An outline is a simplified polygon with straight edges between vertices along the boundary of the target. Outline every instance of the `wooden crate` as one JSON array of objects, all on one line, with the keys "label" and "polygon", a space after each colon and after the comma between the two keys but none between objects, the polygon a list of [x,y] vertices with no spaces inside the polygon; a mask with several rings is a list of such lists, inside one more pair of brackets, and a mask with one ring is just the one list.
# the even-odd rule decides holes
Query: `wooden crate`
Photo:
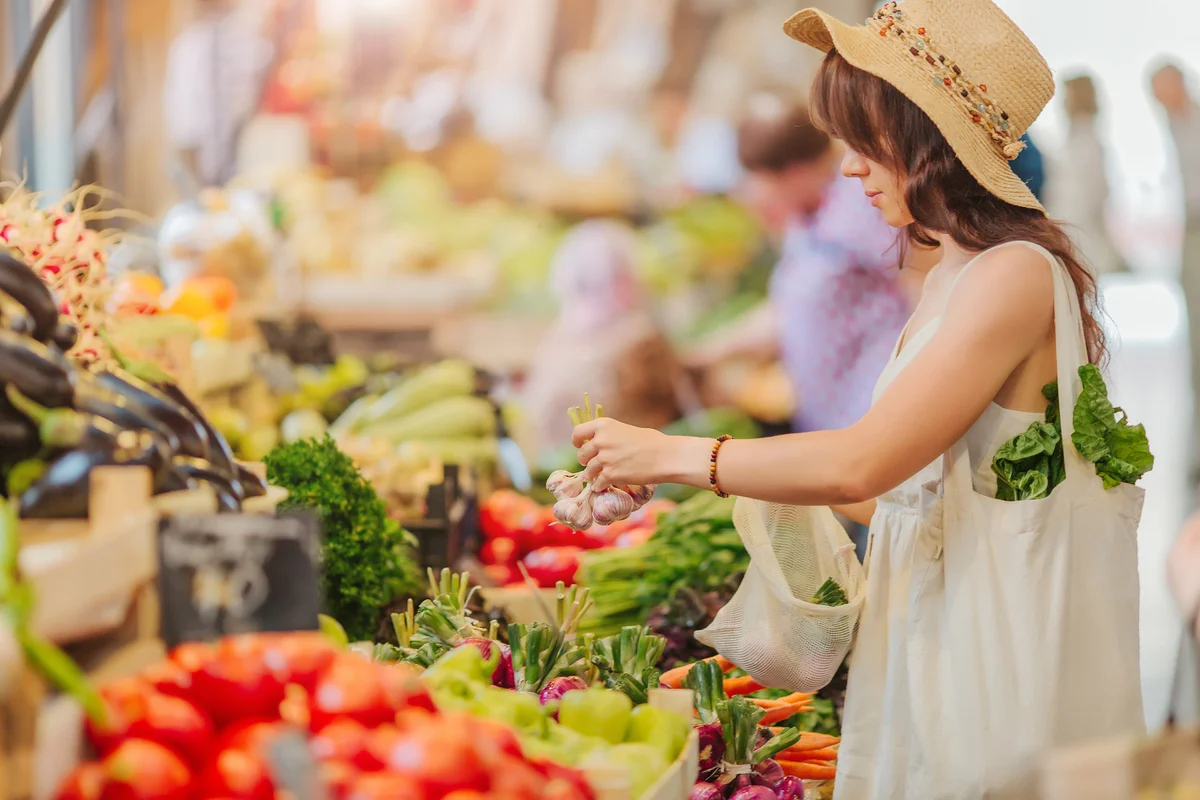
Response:
[{"label": "wooden crate", "polygon": [[[523,585],[513,586],[480,588],[480,595],[487,609],[503,609],[507,620],[511,623],[528,623],[536,621],[554,623],[553,614],[557,599],[557,590],[545,588],[535,590]],[[547,608],[551,616],[547,618]]]}]

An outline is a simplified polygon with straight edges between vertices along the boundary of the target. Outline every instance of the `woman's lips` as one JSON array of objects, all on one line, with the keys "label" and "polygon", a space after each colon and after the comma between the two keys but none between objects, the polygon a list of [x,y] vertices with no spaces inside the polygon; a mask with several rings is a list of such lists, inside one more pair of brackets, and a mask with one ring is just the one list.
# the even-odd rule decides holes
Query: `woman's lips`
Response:
[{"label": "woman's lips", "polygon": [[880,199],[882,196],[882,192],[878,191],[865,191],[866,195],[870,200],[871,204],[874,206],[878,206]]}]

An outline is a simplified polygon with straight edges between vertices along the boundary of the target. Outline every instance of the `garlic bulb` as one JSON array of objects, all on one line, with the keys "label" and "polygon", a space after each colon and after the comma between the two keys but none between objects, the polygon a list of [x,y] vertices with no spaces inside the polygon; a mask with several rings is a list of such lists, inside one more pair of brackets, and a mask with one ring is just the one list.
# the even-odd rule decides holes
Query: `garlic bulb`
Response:
[{"label": "garlic bulb", "polygon": [[647,503],[653,497],[658,485],[631,485],[623,487],[624,491],[628,493],[635,503],[635,508],[639,508]]},{"label": "garlic bulb", "polygon": [[585,484],[582,473],[570,473],[564,470],[559,470],[550,475],[546,484],[546,489],[552,493],[559,500],[578,497],[584,489]]},{"label": "garlic bulb", "polygon": [[554,506],[552,512],[557,520],[575,530],[587,530],[593,526],[593,513],[592,494],[589,490],[585,490],[576,497],[560,499]]},{"label": "garlic bulb", "polygon": [[637,506],[630,494],[620,488],[612,487],[596,493],[593,497],[592,512],[595,522],[600,525],[608,525],[627,518],[636,510]]}]

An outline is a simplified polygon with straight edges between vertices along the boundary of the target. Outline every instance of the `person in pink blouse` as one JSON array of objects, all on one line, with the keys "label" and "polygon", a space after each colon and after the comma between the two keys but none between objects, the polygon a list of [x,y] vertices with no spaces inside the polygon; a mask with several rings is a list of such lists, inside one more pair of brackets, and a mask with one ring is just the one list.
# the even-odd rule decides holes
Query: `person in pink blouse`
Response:
[{"label": "person in pink blouse", "polygon": [[779,356],[793,385],[798,405],[791,425],[796,432],[841,429],[855,422],[869,409],[873,388],[897,341],[920,287],[919,274],[899,269],[901,254],[896,229],[889,227],[856,180],[839,175],[840,150],[828,136],[813,126],[804,108],[777,108],[762,111],[743,122],[738,133],[739,157],[746,174],[740,194],[780,242],[780,258],[771,279],[768,303],[746,317],[734,330],[724,330],[694,353],[692,361],[701,366],[737,356]]}]

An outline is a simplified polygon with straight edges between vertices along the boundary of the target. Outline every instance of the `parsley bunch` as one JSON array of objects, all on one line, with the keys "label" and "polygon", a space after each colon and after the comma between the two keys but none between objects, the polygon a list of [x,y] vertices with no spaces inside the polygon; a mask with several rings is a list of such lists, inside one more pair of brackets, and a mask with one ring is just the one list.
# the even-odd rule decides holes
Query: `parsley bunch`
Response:
[{"label": "parsley bunch", "polygon": [[351,640],[373,640],[380,612],[398,596],[422,594],[424,582],[414,554],[415,538],[387,515],[386,506],[349,457],[327,435],[322,439],[310,439],[275,448],[265,459],[269,483],[286,488],[290,496],[279,508],[302,508],[317,512],[324,526],[323,560],[323,591],[328,612],[342,624]]}]

